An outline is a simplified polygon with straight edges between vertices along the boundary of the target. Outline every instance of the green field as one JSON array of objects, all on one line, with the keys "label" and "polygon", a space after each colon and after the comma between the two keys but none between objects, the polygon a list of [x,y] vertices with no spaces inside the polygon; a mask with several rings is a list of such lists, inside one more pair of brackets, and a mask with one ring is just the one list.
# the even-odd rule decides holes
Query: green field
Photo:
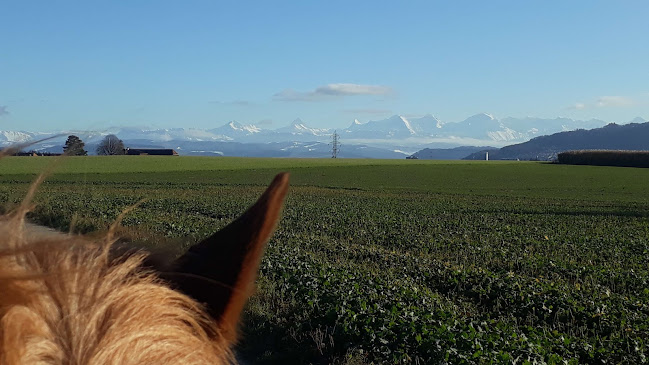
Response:
[{"label": "green field", "polygon": [[258,291],[247,310],[239,352],[253,363],[519,363],[644,363],[649,352],[649,169],[558,165],[541,163],[484,161],[472,162],[389,160],[269,159],[133,156],[107,157],[16,157],[0,160],[0,202],[5,212],[17,206],[35,175],[46,170],[52,174],[40,188],[31,220],[57,228],[87,233],[105,230],[124,208],[145,199],[138,209],[126,216],[121,233],[130,240],[177,250],[227,224],[251,204],[277,172],[290,170],[292,186],[280,225],[263,259]]}]

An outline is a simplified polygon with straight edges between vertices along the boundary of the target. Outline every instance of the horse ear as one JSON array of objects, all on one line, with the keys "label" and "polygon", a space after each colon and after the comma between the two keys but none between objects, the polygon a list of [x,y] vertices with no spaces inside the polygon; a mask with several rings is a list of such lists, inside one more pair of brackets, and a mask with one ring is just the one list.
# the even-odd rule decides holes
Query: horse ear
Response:
[{"label": "horse ear", "polygon": [[218,232],[192,247],[172,264],[171,271],[164,275],[177,289],[206,305],[209,312],[221,328],[226,339],[233,341],[236,336],[236,326],[241,312],[253,288],[265,244],[271,236],[278,221],[288,187],[289,176],[287,172],[277,175],[258,201],[237,219]]}]

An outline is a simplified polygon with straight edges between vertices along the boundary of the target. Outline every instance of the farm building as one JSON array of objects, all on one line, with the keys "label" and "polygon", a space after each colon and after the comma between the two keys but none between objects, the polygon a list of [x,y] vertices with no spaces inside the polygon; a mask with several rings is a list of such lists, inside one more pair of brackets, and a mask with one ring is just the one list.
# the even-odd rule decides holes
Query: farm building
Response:
[{"label": "farm building", "polygon": [[59,153],[42,152],[36,151],[21,151],[13,154],[13,156],[60,156],[63,154]]},{"label": "farm building", "polygon": [[127,148],[125,152],[126,152],[126,155],[176,155],[177,157],[178,153],[173,149],[157,149],[135,148]]}]

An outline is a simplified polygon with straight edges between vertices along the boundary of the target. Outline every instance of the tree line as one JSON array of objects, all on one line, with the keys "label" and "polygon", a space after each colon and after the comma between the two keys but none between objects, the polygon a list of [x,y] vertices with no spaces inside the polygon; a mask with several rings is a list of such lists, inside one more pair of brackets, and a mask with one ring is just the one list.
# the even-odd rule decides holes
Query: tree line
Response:
[{"label": "tree line", "polygon": [[[123,141],[119,139],[115,134],[111,134],[104,137],[97,147],[96,152],[97,155],[123,155],[126,153]],[[87,156],[87,152],[85,149],[85,144],[77,135],[70,135],[67,139],[63,148],[64,154],[72,156]]]},{"label": "tree line", "polygon": [[572,150],[559,153],[557,156],[557,162],[563,164],[587,165],[606,166],[637,167],[649,168],[649,151],[610,150]]}]

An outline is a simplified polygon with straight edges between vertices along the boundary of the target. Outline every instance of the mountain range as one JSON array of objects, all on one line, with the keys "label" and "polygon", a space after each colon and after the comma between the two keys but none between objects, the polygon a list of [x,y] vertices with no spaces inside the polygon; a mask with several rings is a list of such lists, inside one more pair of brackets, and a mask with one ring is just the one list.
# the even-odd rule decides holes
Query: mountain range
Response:
[{"label": "mountain range", "polygon": [[641,119],[636,118],[634,123],[619,125],[611,123],[603,127],[589,130],[580,130],[561,132],[550,135],[537,137],[523,143],[506,146],[499,149],[486,149],[472,153],[463,159],[478,160],[485,160],[485,152],[489,152],[489,160],[509,160],[513,159],[528,160],[554,160],[559,152],[573,150],[649,150],[649,122],[642,120],[642,123],[638,123]]},{"label": "mountain range", "polygon": [[[297,118],[287,126],[275,129],[267,129],[234,121],[209,129],[185,128],[168,128],[162,129],[127,127],[114,127],[101,131],[75,131],[71,130],[48,132],[0,131],[0,147],[51,137],[48,141],[34,144],[29,148],[46,152],[61,152],[62,146],[68,135],[75,134],[85,142],[89,152],[93,154],[94,148],[105,135],[115,134],[129,147],[172,148],[185,155],[269,156],[304,157],[328,157],[332,148],[328,145],[335,130],[314,128]],[[524,142],[538,136],[564,131],[603,127],[607,122],[595,119],[585,121],[566,118],[547,119],[527,117],[498,119],[489,114],[479,113],[459,122],[443,122],[431,114],[415,118],[397,115],[381,120],[370,121],[365,123],[355,120],[347,128],[336,130],[342,143],[340,157],[379,158],[402,158],[424,148],[438,149],[465,146],[491,146],[500,147],[508,144]],[[643,122],[640,117],[631,122]]]}]

